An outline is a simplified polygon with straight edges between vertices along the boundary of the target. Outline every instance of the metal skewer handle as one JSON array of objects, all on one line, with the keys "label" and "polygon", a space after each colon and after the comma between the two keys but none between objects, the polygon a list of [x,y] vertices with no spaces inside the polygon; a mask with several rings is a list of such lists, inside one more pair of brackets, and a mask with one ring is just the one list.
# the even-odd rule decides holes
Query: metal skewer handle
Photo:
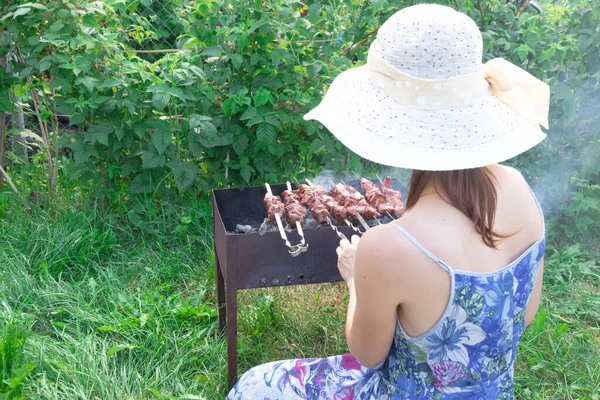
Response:
[{"label": "metal skewer handle", "polygon": [[[308,247],[309,247],[305,240],[304,233],[300,221],[296,221],[296,225],[297,231],[301,238],[301,243],[297,246],[304,251],[307,251]],[[292,187],[289,181],[287,181],[286,184],[288,190],[292,192]]]},{"label": "metal skewer handle", "polygon": [[335,231],[339,238],[343,240],[343,239],[348,240],[346,236],[341,232],[338,230],[337,226],[334,225],[329,217],[327,217],[327,220],[332,229]]},{"label": "metal skewer handle", "polygon": [[[343,220],[345,221],[344,222],[356,232],[362,236],[363,232],[352,224],[347,218]],[[330,225],[336,232],[341,239],[340,233],[342,236],[343,234],[344,233],[339,232],[337,228],[333,225],[332,221],[328,218],[328,221]],[[307,178],[305,178],[305,181],[312,187],[314,187],[314,184]]]},{"label": "metal skewer handle", "polygon": [[[285,232],[281,219],[280,215],[275,213],[275,217],[276,221],[281,237],[285,242],[289,249],[289,254],[293,257],[297,256],[303,251],[297,246],[292,246],[289,241]],[[265,184],[268,193],[272,196],[273,194],[270,185],[266,182]]]}]

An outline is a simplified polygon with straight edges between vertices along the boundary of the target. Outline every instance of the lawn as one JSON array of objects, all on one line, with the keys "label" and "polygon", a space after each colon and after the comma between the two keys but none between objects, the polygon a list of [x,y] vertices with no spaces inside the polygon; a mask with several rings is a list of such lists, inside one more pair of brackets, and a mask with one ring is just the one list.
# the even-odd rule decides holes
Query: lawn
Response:
[{"label": "lawn", "polygon": [[[12,396],[36,399],[221,399],[226,395],[226,345],[224,336],[218,332],[210,224],[210,203],[203,201],[183,207],[142,205],[136,209],[148,210],[133,217],[82,204],[76,199],[34,203],[2,198],[0,212],[0,393],[12,391]],[[551,241],[546,256],[546,278],[542,304],[535,322],[529,327],[521,345],[516,370],[516,392],[519,399],[600,399],[600,272],[599,259],[575,244],[554,248]],[[344,285],[336,284],[246,291],[240,294],[241,309],[239,319],[240,372],[261,362],[290,357],[324,356],[347,351],[343,332],[346,298]]]}]

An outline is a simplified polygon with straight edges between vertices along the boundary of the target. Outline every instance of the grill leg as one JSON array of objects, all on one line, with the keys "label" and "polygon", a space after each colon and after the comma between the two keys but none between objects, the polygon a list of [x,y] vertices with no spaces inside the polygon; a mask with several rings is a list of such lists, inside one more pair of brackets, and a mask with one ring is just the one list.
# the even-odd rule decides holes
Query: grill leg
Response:
[{"label": "grill leg", "polygon": [[229,281],[227,286],[226,297],[227,330],[227,340],[228,362],[228,379],[229,389],[232,388],[237,380],[237,289],[233,283]]},{"label": "grill leg", "polygon": [[219,329],[222,333],[224,331],[226,324],[226,311],[225,290],[223,273],[222,273],[219,260],[216,254],[216,248],[215,251],[215,271],[216,283],[218,310]]}]

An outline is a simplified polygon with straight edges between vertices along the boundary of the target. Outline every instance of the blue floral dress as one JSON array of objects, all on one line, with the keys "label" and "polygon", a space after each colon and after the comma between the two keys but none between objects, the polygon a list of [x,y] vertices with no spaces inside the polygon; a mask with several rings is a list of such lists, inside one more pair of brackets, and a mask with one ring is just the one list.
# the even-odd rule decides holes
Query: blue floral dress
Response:
[{"label": "blue floral dress", "polygon": [[526,307],[535,284],[545,247],[545,234],[515,261],[495,273],[477,273],[453,269],[430,252],[400,226],[393,224],[409,239],[448,272],[451,278],[451,298],[441,319],[426,333],[417,337],[408,336],[398,321],[394,340],[388,357],[378,368],[364,368],[349,354],[324,358],[284,360],[256,366],[245,373],[228,395],[227,399],[275,400],[280,399],[366,400],[401,399],[470,399],[477,400],[514,399],[513,369],[519,343],[524,332]]}]

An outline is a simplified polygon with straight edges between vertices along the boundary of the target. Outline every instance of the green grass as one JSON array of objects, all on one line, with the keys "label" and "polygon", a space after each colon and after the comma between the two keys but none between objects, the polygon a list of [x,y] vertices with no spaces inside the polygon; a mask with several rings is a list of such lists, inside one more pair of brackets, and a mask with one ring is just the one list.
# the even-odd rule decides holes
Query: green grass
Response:
[{"label": "green grass", "polygon": [[[165,399],[188,398],[223,399],[226,394],[226,344],[223,336],[218,334],[210,226],[210,204],[206,201],[181,207],[143,203],[128,206],[135,214],[100,212],[97,208],[58,199],[41,207],[6,199],[0,205],[0,397],[12,390],[8,398],[55,399]],[[516,369],[516,393],[521,399],[600,399],[600,267],[580,247],[574,246],[560,249],[550,248],[547,254],[545,287],[541,311],[523,339]],[[336,284],[246,291],[240,294],[240,373],[258,363],[285,358],[325,356],[347,351],[343,331],[346,303],[344,285]]]}]

